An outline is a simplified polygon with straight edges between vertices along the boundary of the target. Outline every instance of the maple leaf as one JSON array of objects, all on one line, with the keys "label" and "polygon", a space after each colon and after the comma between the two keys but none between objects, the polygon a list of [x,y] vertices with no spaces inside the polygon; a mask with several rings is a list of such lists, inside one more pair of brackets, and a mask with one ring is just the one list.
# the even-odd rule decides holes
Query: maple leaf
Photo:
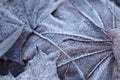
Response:
[{"label": "maple leaf", "polygon": [[[25,62],[23,61],[24,51],[23,49],[26,42],[29,36],[35,32],[37,31],[34,31],[37,26],[38,25],[57,8],[61,4],[62,0],[58,1],[52,0],[34,0],[36,1],[30,0],[16,0],[18,1],[10,0],[2,0],[4,1],[0,1],[0,42],[1,40],[0,49],[0,55],[2,60],[1,61],[1,75],[3,75],[8,74],[9,70],[15,77],[20,73],[21,73],[21,71],[26,64],[26,60]],[[23,66],[21,67],[17,67],[19,66]],[[19,70],[19,68],[21,68],[21,70]],[[32,56],[31,54],[30,56]],[[14,65],[14,69],[13,67]]]},{"label": "maple leaf", "polygon": [[[119,8],[109,1],[105,0],[67,0],[61,1],[63,0],[58,0],[57,2],[54,0],[21,0],[15,1],[13,0],[9,1],[5,2],[1,2],[0,11],[1,26],[0,33],[3,34],[7,34],[7,36],[5,35],[1,36],[1,40],[2,44],[6,39],[11,40],[9,39],[10,33],[12,36],[12,32],[19,30],[19,27],[22,26],[24,27],[23,31],[17,32],[20,33],[15,35],[16,39],[11,43],[10,42],[9,51],[5,53],[8,49],[9,48],[5,48],[4,54],[1,58],[5,60],[4,63],[8,60],[19,63],[23,67],[25,66],[26,62],[27,62],[33,58],[34,54],[34,50],[36,50],[36,45],[40,48],[42,52],[46,53],[48,55],[52,54],[55,55],[60,55],[58,59],[57,60],[57,71],[60,79],[63,80],[112,80],[112,74],[113,66],[112,64],[116,61],[112,49],[113,41],[111,36],[112,35],[108,33],[114,28],[119,28],[120,16],[119,12],[120,12]],[[13,70],[10,69],[14,65],[9,65],[9,68],[12,73],[16,77],[21,71],[15,74],[15,70],[12,68]],[[11,28],[10,30],[6,30],[7,28]],[[12,43],[14,43],[13,47]],[[15,69],[18,70],[18,68]]]}]

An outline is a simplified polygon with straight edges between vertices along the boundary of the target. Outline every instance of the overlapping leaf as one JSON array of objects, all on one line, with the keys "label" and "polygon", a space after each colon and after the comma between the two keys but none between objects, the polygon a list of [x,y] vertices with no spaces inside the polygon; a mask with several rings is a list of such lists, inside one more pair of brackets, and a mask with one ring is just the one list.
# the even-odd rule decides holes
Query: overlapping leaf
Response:
[{"label": "overlapping leaf", "polygon": [[[10,0],[2,0],[4,1],[0,1],[0,37],[1,47],[1,51],[5,51],[0,53],[2,54],[0,55],[5,54],[0,58],[2,59],[0,65],[1,72],[0,74],[4,75],[8,73],[10,68],[10,73],[11,71],[14,76],[18,76],[16,74],[20,73],[22,71],[20,70],[14,70],[13,67],[18,67],[14,65],[16,64],[8,63],[6,62],[13,61],[15,61],[21,65],[26,65],[24,64],[22,56],[24,55],[23,50],[24,46],[28,39],[28,38],[32,33],[32,29],[36,28],[39,22],[40,25],[41,21],[42,21],[58,7],[62,1],[63,0],[57,1],[51,0],[35,0],[37,1],[29,0],[16,0],[18,1]],[[20,26],[24,26],[24,29],[19,28]],[[17,69],[19,68],[14,68]],[[13,36],[12,34],[13,32]],[[17,32],[14,32],[15,31]],[[6,64],[7,63],[7,66]]]},{"label": "overlapping leaf", "polygon": [[[29,0],[20,0],[16,1],[6,2],[2,5],[2,8],[7,9],[11,13],[6,16],[10,18],[5,18],[1,21],[5,22],[9,22],[9,24],[20,25],[22,24],[17,24],[20,23],[25,24],[25,27],[22,34],[11,49],[4,58],[6,58],[11,59],[16,61],[16,59],[15,55],[19,56],[18,58],[20,58],[18,62],[22,61],[23,59],[26,60],[32,59],[36,45],[45,53],[48,54],[56,54],[60,55],[59,59],[57,60],[58,74],[60,79],[63,80],[94,80],[100,78],[104,80],[109,79],[107,80],[111,80],[110,75],[111,77],[111,73],[112,67],[111,63],[113,59],[111,57],[112,52],[111,41],[108,35],[107,36],[105,31],[112,29],[115,25],[115,27],[119,27],[118,22],[119,24],[119,18],[120,16],[116,10],[114,14],[114,9],[111,9],[111,3],[108,4],[108,3],[102,0],[65,0],[61,5],[59,4],[63,1],[59,0],[57,2],[53,0],[35,0],[37,1]],[[15,18],[17,22],[17,23],[13,21]],[[105,70],[107,72],[103,74],[102,74]],[[105,76],[110,76],[107,78],[103,76]],[[115,9],[119,8],[115,6]],[[107,66],[110,65],[111,67]]]}]

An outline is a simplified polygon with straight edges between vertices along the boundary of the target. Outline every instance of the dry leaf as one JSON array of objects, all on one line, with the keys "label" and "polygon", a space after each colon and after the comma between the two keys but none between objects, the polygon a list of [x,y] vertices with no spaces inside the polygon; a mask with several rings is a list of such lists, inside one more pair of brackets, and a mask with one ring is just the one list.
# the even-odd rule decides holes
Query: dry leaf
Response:
[{"label": "dry leaf", "polygon": [[[113,66],[117,65],[111,65],[115,62],[119,62],[119,58],[116,58],[117,53],[114,51],[112,51],[114,43],[114,42],[111,35],[115,35],[109,31],[114,28],[118,29],[120,25],[120,10],[113,2],[106,0],[34,0],[36,1],[30,0],[19,0],[17,1],[13,0],[9,1],[9,0],[8,1],[1,3],[2,9],[4,9],[5,10],[0,13],[0,18],[2,22],[3,22],[9,26],[17,26],[23,24],[25,25],[24,29],[21,35],[14,45],[12,47],[2,58],[3,59],[9,60],[16,61],[19,63],[26,61],[30,60],[34,54],[34,52],[36,49],[36,44],[40,48],[42,52],[46,53],[48,55],[54,54],[55,56],[52,57],[51,60],[55,58],[57,54],[60,55],[56,62],[58,75],[61,80],[94,80],[98,79],[107,80],[112,80]],[[3,15],[3,12],[7,14]],[[116,67],[119,68],[119,65]],[[116,75],[118,77],[119,75],[120,74]],[[16,20],[15,22],[12,20]],[[4,40],[4,37],[3,39],[0,40]],[[8,11],[10,12],[5,12]],[[15,25],[10,25],[13,24]]]}]

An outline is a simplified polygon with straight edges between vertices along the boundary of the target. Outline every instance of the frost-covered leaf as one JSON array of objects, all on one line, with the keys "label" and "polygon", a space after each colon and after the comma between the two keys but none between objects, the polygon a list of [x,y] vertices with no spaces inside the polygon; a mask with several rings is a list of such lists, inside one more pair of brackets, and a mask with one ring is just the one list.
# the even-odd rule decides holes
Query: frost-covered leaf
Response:
[{"label": "frost-covered leaf", "polygon": [[[58,75],[61,80],[86,80],[90,74],[90,78],[94,78],[95,80],[94,76],[98,78],[100,77],[93,74],[96,73],[102,77],[103,79],[101,80],[106,80],[105,75],[108,76],[107,80],[111,80],[110,76],[112,76],[112,63],[115,59],[107,60],[111,58],[109,57],[111,56],[107,56],[112,54],[112,43],[111,38],[108,34],[107,31],[108,31],[115,27],[119,27],[120,25],[120,21],[119,20],[120,16],[119,12],[119,8],[113,4],[115,7],[113,8],[110,1],[107,2],[103,0],[34,0],[36,1],[30,0],[7,0],[9,1],[4,1],[1,5],[4,10],[0,11],[8,14],[6,15],[0,14],[1,23],[3,22],[9,26],[13,26],[14,28],[18,28],[20,24],[17,23],[21,23],[25,25],[24,29],[21,35],[16,42],[7,53],[3,56],[2,55],[2,59],[15,61],[21,64],[22,65],[27,64],[24,62],[29,62],[33,57],[35,55],[34,52],[36,49],[36,44],[41,50],[41,51],[47,54],[50,57],[49,60],[56,59],[57,71]],[[3,41],[10,35],[13,30],[8,30],[9,33],[5,36],[1,36],[1,41]],[[103,74],[104,70],[105,69],[100,66],[105,66],[107,70],[106,69],[107,72]],[[1,30],[1,35],[6,33]],[[9,21],[11,20],[17,20],[15,21]],[[58,59],[54,58],[58,56]],[[14,65],[10,65],[11,68]],[[53,56],[51,58],[51,55],[55,55]],[[106,65],[109,64],[109,67]],[[4,11],[7,10],[8,12]],[[102,61],[102,64],[98,64],[101,63]],[[100,68],[101,70],[98,69]],[[12,74],[14,73],[13,71]]]},{"label": "frost-covered leaf", "polygon": [[[31,59],[33,60],[30,60],[26,67],[26,69],[23,73],[18,76],[16,77],[18,78],[14,78],[10,73],[6,76],[1,77],[0,75],[0,80],[5,80],[3,79],[8,80],[60,80],[58,77],[57,72],[56,61],[54,59],[51,61],[48,56],[44,53],[40,51],[36,53],[36,55]],[[55,55],[51,56],[53,55],[50,56],[52,57]]]},{"label": "frost-covered leaf", "polygon": [[[0,2],[0,43],[3,44],[2,42],[7,45],[1,45],[2,50],[0,50],[0,51],[4,51],[5,54],[1,57],[0,69],[1,73],[0,74],[4,75],[8,73],[9,71],[15,76],[17,76],[13,74],[17,74],[22,70],[16,70],[11,67],[15,66],[14,67],[18,66],[15,64],[17,63],[21,65],[22,66],[26,64],[23,60],[24,51],[23,49],[30,36],[33,34],[32,31],[32,29],[36,28],[38,24],[39,22],[39,24],[50,14],[62,3],[62,0],[58,1],[52,0],[20,0],[14,1],[16,0],[3,0],[1,1]],[[24,29],[22,29],[22,33],[18,31],[16,33],[15,30],[20,28],[20,26],[23,26],[24,24]],[[8,63],[9,61],[9,60],[15,62],[13,61],[17,62],[13,64],[12,63]],[[13,33],[15,32],[14,36],[11,38],[11,34]],[[18,40],[17,38],[19,34],[19,36]],[[8,47],[10,48],[8,51]],[[7,43],[6,42],[5,40],[7,40]],[[8,44],[8,42],[9,42],[11,43]],[[3,54],[3,52],[0,53]],[[14,46],[13,44],[14,41]],[[9,39],[10,37],[11,39]],[[7,66],[6,64],[7,62]],[[13,45],[10,45],[11,44]],[[31,60],[31,57],[30,58]],[[12,71],[11,69],[12,68]]]}]

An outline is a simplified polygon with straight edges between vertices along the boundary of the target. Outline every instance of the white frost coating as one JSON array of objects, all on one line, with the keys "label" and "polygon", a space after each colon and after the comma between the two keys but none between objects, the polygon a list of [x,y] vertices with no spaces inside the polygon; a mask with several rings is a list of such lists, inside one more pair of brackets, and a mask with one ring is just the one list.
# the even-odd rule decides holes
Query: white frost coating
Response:
[{"label": "white frost coating", "polygon": [[[111,50],[111,45],[107,45],[106,43],[96,42],[95,41],[103,41],[109,40],[105,34],[98,28],[102,28],[102,21],[105,23],[104,25],[105,29],[109,28],[111,26],[105,24],[113,23],[110,20],[112,16],[107,15],[109,16],[104,17],[102,13],[104,12],[99,12],[100,8],[99,10],[100,3],[95,3],[93,1],[93,6],[91,1],[90,5],[87,1],[84,6],[82,6],[77,4],[81,1],[81,2],[83,2],[87,0],[72,0],[74,3],[74,1],[77,3],[75,4],[78,8],[80,7],[85,15],[81,14],[80,11],[79,11],[72,6],[66,6],[62,4],[60,7],[58,7],[60,2],[55,2],[61,0],[39,0],[31,1],[33,0],[28,0],[28,5],[26,1],[27,0],[22,0],[24,4],[23,3],[22,5],[21,0],[19,2],[15,2],[15,4],[13,0],[13,6],[10,5],[11,8],[6,11],[12,11],[9,14],[5,12],[5,15],[3,14],[4,12],[1,8],[1,15],[3,19],[5,17],[4,21],[5,20],[11,20],[13,24],[17,22],[18,24],[19,22],[13,20],[17,20],[17,17],[23,17],[23,18],[19,18],[23,20],[24,21],[29,23],[25,24],[31,27],[36,29],[34,30],[27,28],[25,28],[26,32],[25,33],[30,30],[32,33],[32,30],[35,35],[31,35],[30,34],[30,38],[26,40],[27,42],[25,46],[22,46],[22,52],[26,52],[25,53],[24,59],[29,59],[31,60],[27,67],[26,68],[25,72],[21,73],[16,79],[9,74],[6,79],[5,77],[1,78],[1,80],[13,80],[9,78],[11,77],[14,80],[59,80],[57,76],[56,75],[56,66],[55,61],[51,61],[51,59],[53,60],[57,55],[53,54],[54,57],[51,58],[52,54],[48,56],[43,53],[39,53],[41,54],[31,58],[32,51],[35,49],[36,43],[46,54],[51,52],[53,53],[59,51],[59,53],[63,53],[58,60],[57,63],[62,63],[56,65],[61,67],[58,70],[58,75],[59,75],[61,79],[62,77],[66,79],[71,74],[69,79],[72,79],[77,77],[82,76],[89,74],[90,73],[88,71],[92,68],[91,72],[96,79],[101,76],[106,77],[102,73],[102,68],[104,71],[104,68],[102,67],[101,70],[98,70],[99,74],[97,72],[97,68],[101,67],[96,65],[99,58],[101,60],[103,56],[107,55],[107,51],[104,52],[106,53],[97,54],[104,49],[106,50],[110,48]],[[72,68],[68,68],[68,72],[66,71],[64,76],[60,74],[66,70],[62,70],[62,69],[66,69],[64,66],[68,66],[66,64],[70,62],[73,62],[73,66],[74,66],[74,64],[77,69]],[[94,10],[89,12],[89,10],[93,8],[94,9],[98,11],[95,13]],[[71,73],[75,70],[79,71],[79,74],[75,71],[77,74]],[[16,51],[17,50],[14,45],[12,50]],[[71,59],[64,59],[61,57],[66,57],[66,56]],[[37,36],[35,36],[37,35],[41,38],[37,40]],[[87,40],[84,42],[79,42],[83,40]],[[84,61],[82,62],[80,59],[81,57]],[[43,4],[44,2],[48,3],[48,7],[47,4]],[[106,9],[104,9],[105,12],[109,11]],[[107,64],[106,60],[104,60],[105,62],[101,61]],[[101,66],[104,66],[101,62],[100,64]],[[20,10],[25,10],[24,13]],[[46,6],[41,6],[41,4],[45,5]],[[25,17],[28,18],[24,20],[24,17]],[[94,73],[97,73],[97,74],[98,75],[94,75]],[[8,4],[7,3],[5,7],[8,6]],[[100,22],[100,18],[103,20],[101,21]],[[80,64],[80,60],[82,63],[83,64]],[[14,11],[14,6],[16,10]],[[60,8],[62,10],[57,10]],[[53,15],[51,13],[54,11]],[[14,15],[12,17],[10,14]],[[37,23],[41,24],[39,25],[39,27]],[[97,0],[93,0],[95,1],[97,2]],[[18,12],[16,12],[17,8]],[[62,64],[63,66],[59,66]],[[15,45],[18,47],[20,46]],[[93,66],[94,68],[90,67]],[[51,1],[51,3],[48,2]],[[19,5],[17,4],[20,3]],[[33,2],[33,7],[32,5]],[[97,6],[94,5],[96,4]],[[24,9],[21,8],[23,7]],[[24,36],[24,31],[23,34]],[[88,59],[89,61],[86,60]],[[73,79],[76,80],[78,79]]]},{"label": "white frost coating", "polygon": [[76,0],[71,1],[73,0],[70,1],[73,3],[73,4],[80,12],[81,13],[91,21],[97,26],[102,29],[104,29],[103,23],[97,11],[93,8],[92,7],[87,0],[80,0],[82,1]]},{"label": "white frost coating", "polygon": [[0,44],[0,56],[1,56],[9,50],[13,45],[21,34],[23,29],[23,26],[18,29],[9,37]]},{"label": "white frost coating", "polygon": [[10,74],[6,76],[0,77],[0,80],[60,80],[58,77],[57,73],[56,62],[56,58],[58,57],[54,57],[54,54],[53,56],[55,60],[51,61],[47,55],[45,53],[41,52],[37,54],[28,64],[26,68],[26,71],[21,74],[16,78],[15,78]]},{"label": "white frost coating", "polygon": [[18,17],[14,15],[10,12],[2,7],[0,7],[0,14],[2,14],[6,17],[10,19],[10,22],[12,22],[16,24],[23,25],[24,23],[18,18],[16,18]]},{"label": "white frost coating", "polygon": [[51,0],[49,4],[48,5],[49,7],[42,13],[37,21],[37,24],[41,23],[42,19],[43,20],[54,11],[56,10],[56,8],[60,6],[60,4],[65,0],[59,0],[56,2],[53,0]]},{"label": "white frost coating", "polygon": [[101,80],[101,75],[103,75],[103,74],[106,70],[107,69],[110,62],[112,58],[112,56],[110,56],[104,61],[105,62],[101,64],[93,74],[92,77],[91,77],[87,80]]}]

